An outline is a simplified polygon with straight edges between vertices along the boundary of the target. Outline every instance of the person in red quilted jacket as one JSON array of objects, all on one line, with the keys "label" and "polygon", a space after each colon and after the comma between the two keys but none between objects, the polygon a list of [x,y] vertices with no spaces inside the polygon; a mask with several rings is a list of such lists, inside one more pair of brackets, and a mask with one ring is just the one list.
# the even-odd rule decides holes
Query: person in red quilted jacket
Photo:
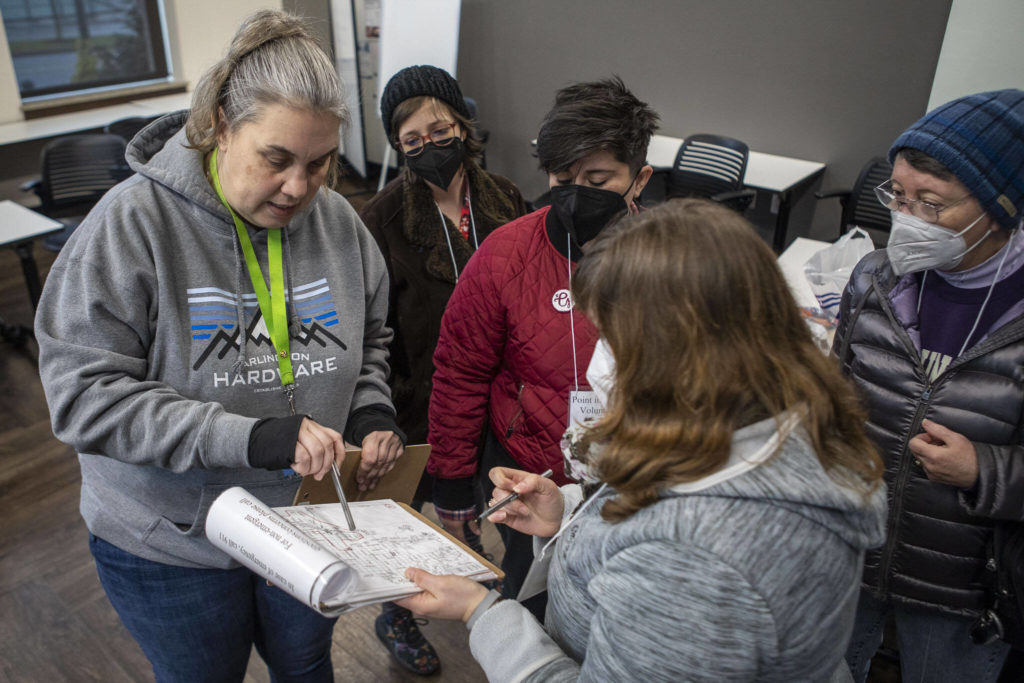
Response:
[{"label": "person in red quilted jacket", "polygon": [[[569,292],[572,273],[585,245],[619,214],[639,211],[636,201],[653,171],[645,162],[649,141],[657,126],[658,115],[626,88],[619,78],[573,84],[557,92],[554,106],[543,120],[536,144],[541,168],[548,174],[551,204],[494,230],[470,259],[447,304],[434,357],[435,370],[429,413],[429,441],[433,448],[426,470],[435,477],[434,505],[445,528],[459,539],[476,532],[476,500],[489,500],[492,486],[485,473],[497,465],[540,473],[551,468],[554,482],[567,484],[559,442],[568,425],[572,400],[574,417],[583,418],[596,406],[584,376],[599,333],[590,321],[573,307]],[[532,538],[499,525],[505,548],[503,593],[515,598],[533,558]],[[542,618],[543,600],[535,600],[531,607]]]}]

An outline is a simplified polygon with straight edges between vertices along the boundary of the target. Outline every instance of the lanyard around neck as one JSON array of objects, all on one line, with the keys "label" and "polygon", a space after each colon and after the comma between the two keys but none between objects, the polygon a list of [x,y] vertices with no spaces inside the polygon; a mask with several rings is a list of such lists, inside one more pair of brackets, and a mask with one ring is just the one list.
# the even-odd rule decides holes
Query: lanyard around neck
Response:
[{"label": "lanyard around neck", "polygon": [[[441,223],[441,227],[442,231],[445,236],[453,267],[455,282],[457,285],[459,277],[459,271],[445,217],[439,205],[435,199],[435,205],[438,211]],[[467,178],[464,204],[464,208],[468,206],[469,215],[475,249],[479,248],[479,244],[475,225],[475,221],[472,209],[468,180]],[[456,230],[460,227],[456,225]]]},{"label": "lanyard around neck", "polygon": [[572,268],[571,251],[571,245],[572,239],[571,235],[567,235],[567,251],[568,277],[570,297],[570,305],[569,314],[573,361],[573,380],[576,391],[579,391],[578,372],[573,314],[574,306],[574,302],[571,293]]},{"label": "lanyard around neck", "polygon": [[[269,291],[260,268],[258,261],[245,225],[228,203],[223,193],[219,179],[217,167],[217,157],[218,149],[214,149],[210,157],[209,167],[212,183],[219,198],[232,216],[241,245],[251,282],[253,286],[264,321],[276,352],[282,386],[286,387],[293,384],[294,380],[289,351],[289,342],[284,290],[282,244],[282,228],[267,229],[268,235],[268,261],[270,281]],[[238,334],[243,335],[248,333],[242,328]]]}]

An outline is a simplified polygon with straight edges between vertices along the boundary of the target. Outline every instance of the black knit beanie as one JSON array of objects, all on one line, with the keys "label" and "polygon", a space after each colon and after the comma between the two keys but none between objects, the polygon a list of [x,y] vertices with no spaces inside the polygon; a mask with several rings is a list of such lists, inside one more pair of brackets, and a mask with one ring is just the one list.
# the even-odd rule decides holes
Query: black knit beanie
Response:
[{"label": "black knit beanie", "polygon": [[392,146],[396,145],[391,138],[391,125],[393,111],[400,103],[413,97],[422,96],[433,97],[448,104],[457,113],[467,119],[471,118],[460,88],[456,80],[445,70],[429,65],[420,65],[404,68],[391,77],[383,91],[380,105],[385,134]]}]

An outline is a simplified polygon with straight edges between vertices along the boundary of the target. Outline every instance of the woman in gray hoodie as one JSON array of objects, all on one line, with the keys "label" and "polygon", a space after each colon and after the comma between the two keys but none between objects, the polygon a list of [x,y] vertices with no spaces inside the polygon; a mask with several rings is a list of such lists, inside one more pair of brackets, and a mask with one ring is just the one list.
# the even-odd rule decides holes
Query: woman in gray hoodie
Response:
[{"label": "woman in gray hoodie", "polygon": [[128,148],[128,161],[136,174],[109,192],[75,232],[50,272],[35,321],[41,372],[55,435],[78,451],[82,474],[81,506],[101,582],[117,613],[152,663],[157,681],[243,680],[253,643],[277,680],[332,681],[330,647],[333,624],[216,550],[205,537],[205,518],[211,502],[226,488],[240,484],[270,506],[289,505],[303,475],[324,476],[346,441],[363,445],[362,485],[371,486],[403,450],[387,388],[387,274],[381,254],[350,204],[327,187],[336,170],[339,127],[346,114],[334,65],[295,17],[269,9],[252,15],[239,29],[226,55],[197,83],[191,110],[162,118],[139,133]]},{"label": "woman in gray hoodie", "polygon": [[[473,653],[491,680],[823,681],[844,670],[843,653],[852,628],[864,550],[882,541],[885,508],[880,461],[863,432],[863,416],[851,387],[814,344],[771,253],[745,220],[727,209],[702,200],[682,200],[625,219],[596,238],[573,277],[574,300],[597,324],[614,360],[606,412],[567,452],[567,466],[584,484],[561,487],[536,475],[498,467],[490,472],[498,497],[516,490],[521,497],[491,518],[537,537],[538,563],[549,558],[549,602],[544,628],[522,607],[467,580],[410,569],[409,576],[425,591],[401,603],[418,613],[466,620]],[[591,386],[608,386],[604,378],[592,377]]]}]

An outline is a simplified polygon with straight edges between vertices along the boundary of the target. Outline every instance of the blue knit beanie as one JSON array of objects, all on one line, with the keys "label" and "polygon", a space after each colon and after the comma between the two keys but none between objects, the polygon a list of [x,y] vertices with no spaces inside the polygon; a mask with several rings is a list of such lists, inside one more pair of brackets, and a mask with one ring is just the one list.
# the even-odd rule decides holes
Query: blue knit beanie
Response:
[{"label": "blue knit beanie", "polygon": [[985,211],[1004,228],[1012,229],[1019,224],[1024,206],[1024,90],[1008,89],[971,95],[951,101],[932,110],[900,135],[889,150],[889,161],[893,162],[898,151],[909,147],[925,153],[947,167],[981,204]]}]

